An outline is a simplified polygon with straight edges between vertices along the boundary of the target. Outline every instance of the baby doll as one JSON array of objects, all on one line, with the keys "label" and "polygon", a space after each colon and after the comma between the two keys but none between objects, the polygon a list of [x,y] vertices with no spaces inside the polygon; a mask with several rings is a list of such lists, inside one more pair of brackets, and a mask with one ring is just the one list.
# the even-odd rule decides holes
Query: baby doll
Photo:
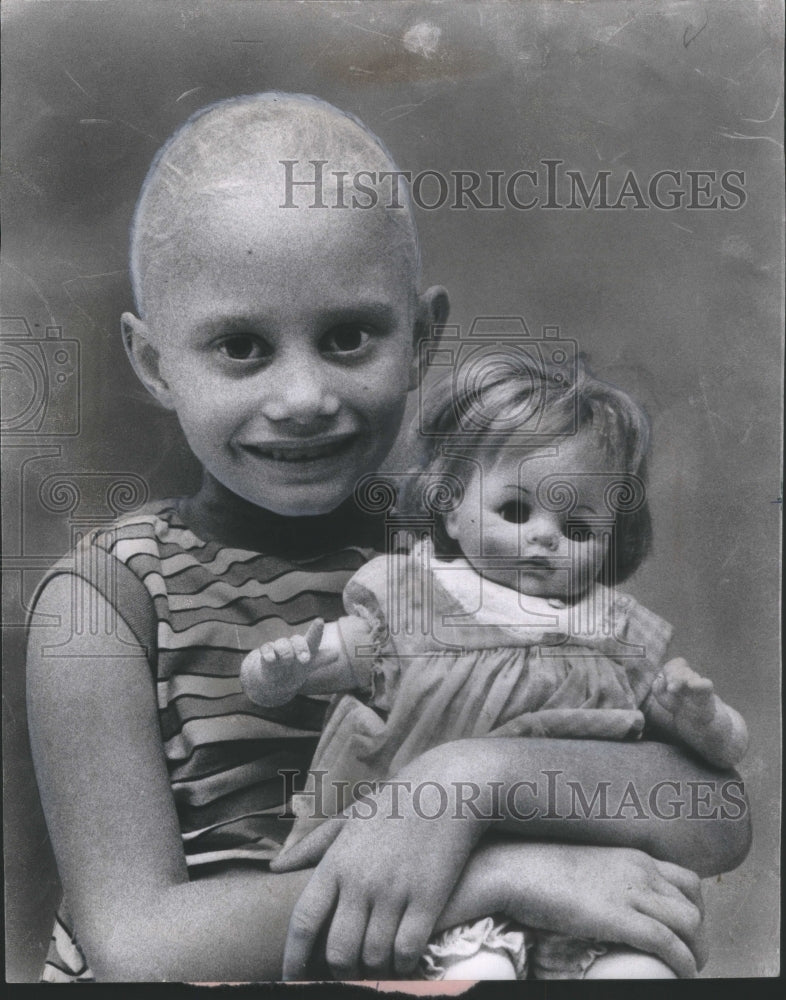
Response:
[{"label": "baby doll", "polygon": [[[433,541],[422,539],[405,555],[383,556],[364,565],[344,589],[345,617],[324,627],[315,622],[306,635],[280,639],[248,654],[240,675],[251,700],[268,705],[284,704],[299,693],[352,692],[335,701],[312,763],[311,784],[292,800],[298,818],[284,852],[328,814],[336,815],[368,782],[382,782],[429,748],[458,739],[491,736],[633,739],[644,731],[691,748],[713,765],[729,769],[741,759],[748,743],[745,722],[681,658],[664,662],[672,627],[614,587],[634,572],[648,551],[651,535],[645,491],[648,424],[642,411],[627,394],[594,378],[581,363],[571,380],[525,362],[503,365],[484,386],[481,415],[455,392],[460,380],[447,379],[432,393],[426,417],[430,453],[415,487],[437,481],[456,485],[454,500],[437,515]],[[443,932],[431,942],[420,966],[426,978],[581,978],[594,963],[615,979],[630,955],[605,944],[525,928],[492,917]]]}]

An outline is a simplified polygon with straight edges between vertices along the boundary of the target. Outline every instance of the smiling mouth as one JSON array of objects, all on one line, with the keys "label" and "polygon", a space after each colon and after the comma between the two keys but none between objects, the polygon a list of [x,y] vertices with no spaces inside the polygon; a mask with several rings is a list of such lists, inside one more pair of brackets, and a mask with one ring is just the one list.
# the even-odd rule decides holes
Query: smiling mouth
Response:
[{"label": "smiling mouth", "polygon": [[277,442],[267,445],[243,445],[245,449],[252,452],[258,456],[268,460],[293,464],[310,462],[340,455],[349,450],[356,440],[356,435],[348,435],[344,437],[331,439],[319,442],[308,442],[300,444]]}]

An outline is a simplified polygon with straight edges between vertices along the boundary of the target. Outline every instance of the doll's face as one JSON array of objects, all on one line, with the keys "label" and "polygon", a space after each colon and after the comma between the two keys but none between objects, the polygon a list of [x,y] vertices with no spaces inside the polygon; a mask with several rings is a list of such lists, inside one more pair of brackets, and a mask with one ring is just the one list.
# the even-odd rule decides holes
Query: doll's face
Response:
[{"label": "doll's face", "polygon": [[[447,516],[445,526],[449,535],[457,541],[467,561],[484,577],[528,595],[575,601],[597,580],[608,551],[608,534],[592,528],[593,519],[606,517],[607,509],[604,494],[611,471],[607,458],[587,435],[580,435],[550,447],[522,454],[521,449],[504,448],[490,467],[477,470],[465,485],[465,497],[459,508]],[[579,493],[570,513],[550,510],[538,488],[550,477],[564,477]]]}]

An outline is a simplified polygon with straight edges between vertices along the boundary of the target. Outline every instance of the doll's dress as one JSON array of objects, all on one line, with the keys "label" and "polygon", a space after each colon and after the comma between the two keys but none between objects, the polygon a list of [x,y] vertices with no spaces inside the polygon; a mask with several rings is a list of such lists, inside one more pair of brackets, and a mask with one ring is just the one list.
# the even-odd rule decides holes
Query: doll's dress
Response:
[{"label": "doll's dress", "polygon": [[[364,564],[343,591],[346,612],[365,619],[371,636],[368,645],[347,651],[355,662],[371,663],[371,685],[368,691],[336,697],[321,735],[305,788],[291,802],[297,818],[284,851],[330,815],[336,815],[351,802],[351,790],[357,782],[385,780],[431,747],[459,739],[500,736],[622,740],[639,738],[645,721],[640,708],[659,670],[672,632],[671,626],[627,595],[599,585],[572,607],[561,601],[527,596],[480,577],[465,560],[439,561],[426,541],[405,555],[381,557]],[[534,941],[532,931],[487,918],[457,932],[453,927],[431,943],[422,971],[430,978],[442,978],[446,961],[466,957],[467,944],[507,951],[522,978],[526,975],[526,955]],[[540,972],[550,978],[579,977],[604,946],[582,942],[578,950],[574,938],[537,933],[538,940],[555,944],[554,955],[543,945]]]}]

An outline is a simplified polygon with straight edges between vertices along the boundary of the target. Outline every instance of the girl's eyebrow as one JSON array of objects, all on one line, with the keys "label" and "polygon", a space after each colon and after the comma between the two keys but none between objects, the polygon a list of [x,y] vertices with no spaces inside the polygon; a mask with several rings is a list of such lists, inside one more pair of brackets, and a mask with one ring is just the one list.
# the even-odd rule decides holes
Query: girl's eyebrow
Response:
[{"label": "girl's eyebrow", "polygon": [[[380,325],[391,324],[395,316],[395,310],[389,302],[372,300],[366,301],[361,300],[347,305],[325,306],[320,315],[321,324],[327,327],[340,323],[370,321]],[[219,330],[260,332],[267,326],[267,317],[262,313],[243,312],[235,314],[218,312],[214,315],[205,317],[199,324],[195,332],[199,334],[211,334]]]},{"label": "girl's eyebrow", "polygon": [[394,316],[394,310],[390,303],[382,301],[361,301],[348,305],[342,305],[334,307],[325,307],[324,316],[327,322],[332,323],[371,318],[378,323],[390,323]]},{"label": "girl's eyebrow", "polygon": [[218,332],[249,332],[254,328],[258,329],[259,323],[259,318],[248,314],[236,314],[218,313],[213,316],[207,317],[198,324],[194,331],[198,335],[208,335]]}]

